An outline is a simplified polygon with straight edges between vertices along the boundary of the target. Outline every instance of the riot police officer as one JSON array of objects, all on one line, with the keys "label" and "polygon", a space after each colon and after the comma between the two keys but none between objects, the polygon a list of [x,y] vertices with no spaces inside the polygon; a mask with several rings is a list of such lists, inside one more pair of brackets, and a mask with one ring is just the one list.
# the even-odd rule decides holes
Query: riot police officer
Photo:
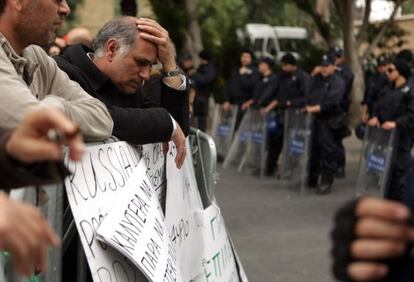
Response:
[{"label": "riot police officer", "polygon": [[[269,93],[275,95],[273,100],[262,112],[267,113],[275,109],[283,110],[290,107],[299,107],[303,108],[305,106],[305,102],[304,102],[309,91],[310,83],[310,76],[298,66],[296,58],[290,53],[286,53],[281,59],[281,71],[277,77],[277,82],[275,86],[275,91]],[[276,139],[270,141],[275,141],[269,147],[267,166],[267,175],[273,175],[276,167],[279,156],[283,146],[283,131],[281,130]],[[283,124],[283,114],[279,111],[277,116],[280,124]]]},{"label": "riot police officer", "polygon": [[[244,103],[241,108],[244,111],[251,107],[255,109],[260,110],[262,114],[268,114],[264,110],[272,100],[274,98],[278,84],[277,79],[279,78],[273,73],[274,63],[273,59],[265,57],[261,59],[258,66],[260,74],[262,75],[260,82],[256,84],[253,93],[253,98]],[[283,143],[283,128],[280,116],[275,113],[270,117],[274,119],[273,126],[278,128],[273,128],[267,132],[267,151],[268,151],[266,163],[266,176],[272,176],[275,170],[278,157],[281,151]],[[270,120],[267,121],[269,125]]]},{"label": "riot police officer", "polygon": [[239,66],[233,69],[230,76],[227,88],[227,90],[224,94],[224,101],[223,108],[226,112],[230,109],[230,105],[237,105],[239,109],[236,121],[236,131],[245,112],[240,109],[243,103],[251,99],[254,87],[258,83],[260,79],[260,75],[256,67],[253,62],[253,54],[250,50],[245,50],[241,53]]},{"label": "riot police officer", "polygon": [[278,101],[282,104],[284,108],[294,107],[295,108],[304,107],[303,102],[306,98],[308,94],[310,86],[310,78],[309,74],[302,70],[297,64],[297,59],[290,53],[286,53],[281,59],[281,65],[282,71],[279,76],[279,80]]},{"label": "riot police officer", "polygon": [[260,81],[254,86],[252,98],[243,103],[241,107],[242,111],[245,111],[251,107],[258,109],[265,107],[270,103],[272,99],[277,88],[277,77],[273,70],[275,64],[273,60],[273,59],[266,57],[260,59],[258,66],[258,70],[261,76]]},{"label": "riot police officer", "polygon": [[363,100],[361,103],[361,123],[366,124],[370,115],[372,114],[373,107],[379,101],[381,91],[390,83],[387,76],[386,71],[386,66],[390,63],[389,59],[384,56],[380,56],[377,60],[377,68],[376,72],[367,82]]},{"label": "riot police officer", "polygon": [[388,78],[391,82],[389,86],[385,88],[381,94],[378,102],[374,107],[372,115],[368,122],[368,126],[380,126],[386,130],[398,129],[398,143],[394,153],[394,162],[392,166],[390,178],[388,186],[388,197],[392,199],[401,201],[404,198],[406,181],[410,166],[410,153],[412,146],[412,142],[414,135],[414,92],[408,83],[408,79],[411,75],[410,69],[406,62],[401,60],[397,60],[392,63],[386,65],[386,70]]},{"label": "riot police officer", "polygon": [[[351,95],[354,78],[354,75],[348,65],[345,64],[345,59],[343,49],[337,46],[330,48],[329,55],[334,59],[334,63],[336,67],[336,73],[344,80],[345,84],[345,92],[342,99],[341,104],[342,108],[347,115],[351,104]],[[346,155],[345,150],[342,138],[339,142],[339,162],[336,176],[339,178],[344,178],[345,176]],[[349,128],[348,130],[349,134],[350,134]]]},{"label": "riot police officer", "polygon": [[306,111],[314,115],[315,119],[314,126],[311,159],[311,165],[309,183],[309,187],[318,187],[317,192],[319,195],[330,193],[337,169],[339,156],[337,130],[341,127],[337,125],[337,118],[341,116],[343,112],[341,104],[345,90],[345,82],[335,73],[336,69],[333,59],[327,55],[324,55],[320,65],[320,73],[313,78],[309,95],[307,101]]},{"label": "riot police officer", "polygon": [[214,84],[216,80],[217,74],[217,70],[212,62],[212,58],[209,52],[204,50],[199,53],[200,61],[200,65],[194,73],[190,73],[189,76],[196,91],[196,95],[194,101],[193,112],[194,120],[193,118],[194,126],[205,132],[206,132],[207,128],[207,120],[209,108],[209,98],[211,95]]}]

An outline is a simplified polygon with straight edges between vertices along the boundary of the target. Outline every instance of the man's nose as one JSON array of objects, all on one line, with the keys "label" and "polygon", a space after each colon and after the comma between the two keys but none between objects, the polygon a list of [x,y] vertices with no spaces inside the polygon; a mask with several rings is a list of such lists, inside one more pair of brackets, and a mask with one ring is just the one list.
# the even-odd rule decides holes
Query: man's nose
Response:
[{"label": "man's nose", "polygon": [[67,16],[69,15],[71,11],[69,6],[66,0],[64,0],[60,3],[59,7],[59,11],[58,9],[59,14],[63,16]]},{"label": "man's nose", "polygon": [[139,76],[144,80],[149,80],[151,72],[151,67],[144,67],[146,68],[142,68],[139,72]]}]

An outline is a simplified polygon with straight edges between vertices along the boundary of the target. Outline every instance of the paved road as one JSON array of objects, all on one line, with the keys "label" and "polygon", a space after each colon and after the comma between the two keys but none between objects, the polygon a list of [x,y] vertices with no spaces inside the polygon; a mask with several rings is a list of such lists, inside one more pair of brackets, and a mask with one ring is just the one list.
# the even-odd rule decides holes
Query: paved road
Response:
[{"label": "paved road", "polygon": [[220,177],[216,192],[216,196],[228,228],[241,259],[250,282],[330,282],[334,281],[330,273],[330,262],[329,251],[330,247],[329,232],[332,222],[332,216],[337,207],[353,196],[353,190],[356,179],[359,158],[360,142],[353,138],[348,138],[346,144],[348,155],[347,178],[335,182],[333,191],[330,195],[322,196],[310,194],[303,197],[299,195],[299,191],[285,187],[275,179],[260,179],[249,175],[241,174],[233,170],[220,170]]}]

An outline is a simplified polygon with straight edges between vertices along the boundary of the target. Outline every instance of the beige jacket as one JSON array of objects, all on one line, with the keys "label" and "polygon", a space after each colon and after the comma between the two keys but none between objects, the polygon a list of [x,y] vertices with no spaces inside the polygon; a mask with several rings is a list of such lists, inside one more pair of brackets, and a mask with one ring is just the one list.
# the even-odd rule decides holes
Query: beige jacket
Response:
[{"label": "beige jacket", "polygon": [[80,87],[79,84],[69,79],[65,72],[61,71],[57,66],[54,60],[47,55],[41,47],[32,45],[24,49],[22,57],[17,55],[3,34],[0,33],[0,127],[8,128],[17,126],[27,113],[29,111],[35,108],[42,107],[53,107],[62,110],[70,118],[79,125],[85,139],[91,141],[96,141],[105,139],[111,136],[113,127],[113,122],[109,113],[105,105],[101,102],[91,96]]}]

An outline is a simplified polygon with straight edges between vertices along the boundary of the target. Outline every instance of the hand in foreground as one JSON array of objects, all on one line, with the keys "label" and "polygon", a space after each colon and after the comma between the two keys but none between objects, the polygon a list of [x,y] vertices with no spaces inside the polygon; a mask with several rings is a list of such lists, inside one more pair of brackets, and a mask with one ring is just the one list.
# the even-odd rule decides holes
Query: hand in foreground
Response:
[{"label": "hand in foreground", "polygon": [[355,210],[355,215],[357,219],[354,230],[356,238],[349,247],[353,262],[348,265],[347,270],[348,275],[356,281],[374,281],[382,279],[387,275],[389,270],[387,265],[382,261],[400,256],[404,253],[407,243],[414,243],[414,228],[408,224],[410,213],[407,207],[399,203],[387,200],[370,198],[363,198],[357,204]]},{"label": "hand in foreground", "polygon": [[62,113],[53,109],[48,109],[44,110],[39,110],[29,113],[19,126],[14,130],[6,144],[6,151],[10,156],[19,161],[26,163],[30,163],[38,161],[53,161],[60,160],[63,158],[62,145],[48,139],[48,134],[49,130],[53,129],[62,133],[69,148],[69,155],[72,160],[79,160],[84,152],[85,148],[81,134],[79,132],[79,128]]},{"label": "hand in foreground", "polygon": [[47,249],[49,245],[54,246],[59,245],[60,241],[58,237],[50,227],[45,219],[41,214],[39,210],[32,206],[24,203],[10,200],[5,193],[0,193],[0,250],[4,250],[12,254],[13,265],[16,271],[26,276],[33,274],[34,270],[46,271],[47,265]]}]

